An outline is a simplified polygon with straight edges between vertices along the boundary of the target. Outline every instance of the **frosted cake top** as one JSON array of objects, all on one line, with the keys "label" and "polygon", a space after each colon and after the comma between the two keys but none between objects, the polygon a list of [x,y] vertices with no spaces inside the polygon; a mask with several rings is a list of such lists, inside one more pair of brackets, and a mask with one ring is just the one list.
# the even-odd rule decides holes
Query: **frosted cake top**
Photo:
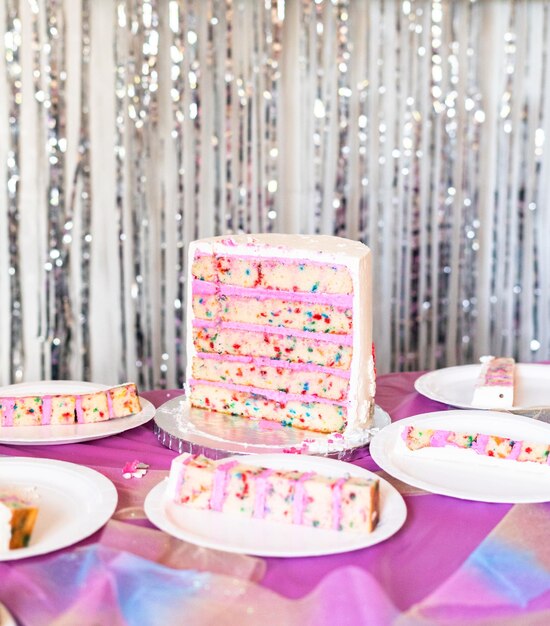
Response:
[{"label": "frosted cake top", "polygon": [[289,250],[296,250],[303,251],[304,255],[327,259],[334,258],[362,258],[370,253],[369,248],[361,242],[334,236],[324,235],[255,234],[243,234],[241,235],[227,235],[202,239],[192,242],[193,249],[201,251],[227,251],[232,248],[234,254],[270,256],[275,257],[287,257]]}]

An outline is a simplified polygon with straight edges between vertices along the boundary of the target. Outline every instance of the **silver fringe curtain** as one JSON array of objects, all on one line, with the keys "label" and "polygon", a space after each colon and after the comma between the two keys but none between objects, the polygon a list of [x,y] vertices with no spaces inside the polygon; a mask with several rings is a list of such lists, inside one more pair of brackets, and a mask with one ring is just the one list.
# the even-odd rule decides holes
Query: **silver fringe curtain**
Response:
[{"label": "silver fringe curtain", "polygon": [[87,379],[110,384],[132,378],[143,388],[181,386],[185,368],[184,313],[187,244],[194,238],[232,232],[320,232],[361,239],[372,248],[375,260],[374,317],[379,371],[425,369],[470,362],[485,353],[512,355],[523,361],[550,359],[550,154],[546,140],[550,133],[550,3],[546,1],[236,0],[2,0],[0,11],[0,169],[4,182],[0,196],[0,383],[55,378]]}]

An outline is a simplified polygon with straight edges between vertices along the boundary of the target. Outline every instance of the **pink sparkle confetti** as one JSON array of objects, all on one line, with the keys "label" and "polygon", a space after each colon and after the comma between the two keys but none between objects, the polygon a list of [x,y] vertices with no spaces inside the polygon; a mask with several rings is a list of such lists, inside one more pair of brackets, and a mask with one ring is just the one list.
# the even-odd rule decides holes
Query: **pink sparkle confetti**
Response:
[{"label": "pink sparkle confetti", "polygon": [[228,246],[235,246],[237,245],[234,239],[230,237],[229,237],[221,240],[221,243]]},{"label": "pink sparkle confetti", "polygon": [[137,478],[142,478],[146,473],[149,466],[148,464],[135,460],[125,464],[122,470],[123,477],[126,479]]}]

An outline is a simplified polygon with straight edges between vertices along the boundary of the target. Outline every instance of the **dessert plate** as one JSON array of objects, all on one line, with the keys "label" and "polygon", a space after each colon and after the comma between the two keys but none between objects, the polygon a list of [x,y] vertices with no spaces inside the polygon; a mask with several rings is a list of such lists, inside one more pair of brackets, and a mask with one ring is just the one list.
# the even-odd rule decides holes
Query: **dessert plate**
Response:
[{"label": "dessert plate", "polygon": [[[201,511],[174,504],[166,496],[167,479],[151,490],[145,500],[145,512],[151,522],[169,534],[198,545],[230,552],[261,556],[288,557],[314,556],[347,552],[371,546],[386,540],[398,531],[404,523],[407,514],[405,502],[396,489],[384,479],[380,479],[380,522],[372,533],[358,533],[316,529],[307,527],[228,515],[209,510]],[[246,456],[246,463],[277,469],[288,469],[317,472],[336,477],[348,475],[370,478],[377,476],[371,472],[351,464],[329,458],[283,454]]]},{"label": "dessert plate", "polygon": [[500,503],[529,503],[550,501],[550,466],[540,466],[533,464],[477,456],[469,451],[452,448],[439,448],[435,451],[439,458],[426,458],[423,454],[407,453],[402,437],[403,428],[410,425],[421,426],[427,429],[439,429],[497,435],[514,439],[550,442],[550,425],[522,416],[493,411],[473,410],[454,410],[417,415],[395,422],[375,436],[370,446],[370,454],[377,464],[390,475],[410,485],[435,493],[462,499]]},{"label": "dessert plate", "polygon": [[179,396],[168,401],[157,409],[155,417],[155,432],[160,442],[167,447],[182,452],[203,453],[212,458],[218,458],[232,454],[265,454],[293,452],[312,455],[329,456],[348,461],[360,456],[374,434],[391,422],[390,415],[378,406],[375,407],[372,427],[358,432],[345,438],[340,433],[322,434],[283,426],[274,421],[249,419],[191,407],[185,400],[184,396]]},{"label": "dessert plate", "polygon": [[103,526],[109,519],[115,510],[118,498],[116,488],[110,480],[94,470],[68,462],[54,460],[17,457],[0,457],[0,489],[35,489],[39,511],[29,547],[0,552],[0,561],[10,561],[48,553],[73,544],[87,537]]},{"label": "dessert plate", "polygon": [[[155,415],[155,408],[149,401],[140,396],[142,411],[132,416],[88,424],[60,425],[48,425],[13,427],[0,428],[0,444],[35,445],[53,445],[74,443],[102,438],[121,433],[146,423]],[[94,383],[77,381],[42,381],[36,382],[22,383],[0,388],[0,396],[50,395],[57,394],[74,394],[91,393],[109,388],[108,386]]]},{"label": "dessert plate", "polygon": [[[474,408],[471,402],[473,398],[475,384],[481,369],[481,363],[440,369],[424,374],[415,381],[415,389],[423,395],[433,400],[456,407],[469,409]],[[537,407],[550,406],[550,365],[540,364],[528,364],[516,363],[515,376],[514,406],[508,410],[519,411]]]}]

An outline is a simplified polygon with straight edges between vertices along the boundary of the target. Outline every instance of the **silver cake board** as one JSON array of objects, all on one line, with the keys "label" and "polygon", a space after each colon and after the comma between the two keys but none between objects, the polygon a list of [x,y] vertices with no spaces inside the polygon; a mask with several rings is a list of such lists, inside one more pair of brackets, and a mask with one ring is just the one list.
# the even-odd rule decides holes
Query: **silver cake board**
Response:
[{"label": "silver cake board", "polygon": [[354,433],[352,437],[343,437],[340,433],[322,434],[283,426],[277,422],[244,418],[191,407],[182,395],[168,401],[157,409],[154,420],[154,431],[161,444],[178,453],[188,452],[194,454],[203,454],[213,459],[240,454],[257,454],[290,453],[319,455],[350,461],[361,457],[367,452],[369,442],[377,431],[391,423],[390,415],[378,406],[375,407],[372,427]]}]

